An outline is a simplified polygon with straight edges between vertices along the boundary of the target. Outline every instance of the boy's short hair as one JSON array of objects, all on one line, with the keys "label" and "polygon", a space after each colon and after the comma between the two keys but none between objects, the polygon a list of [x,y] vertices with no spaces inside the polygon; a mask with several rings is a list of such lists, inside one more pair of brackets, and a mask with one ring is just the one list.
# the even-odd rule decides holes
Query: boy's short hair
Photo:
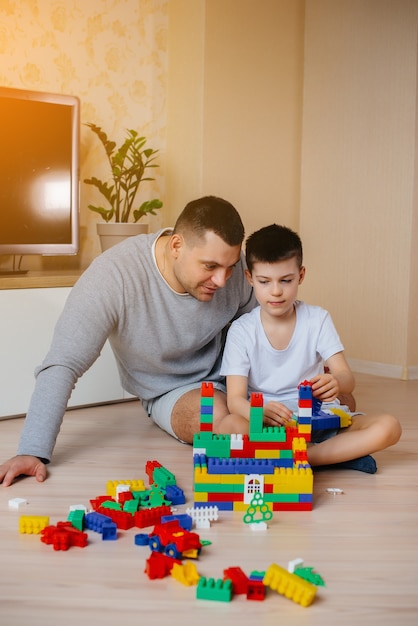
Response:
[{"label": "boy's short hair", "polygon": [[230,246],[241,246],[244,239],[245,232],[241,218],[239,214],[232,204],[218,197],[212,196],[206,196],[192,201],[187,204],[177,219],[174,228],[174,233],[180,233],[189,238],[203,238],[207,231],[212,231]]},{"label": "boy's short hair", "polygon": [[246,260],[248,269],[251,274],[255,262],[274,263],[292,258],[296,258],[300,269],[302,267],[303,259],[303,254],[302,243],[299,235],[288,227],[272,224],[252,233],[248,238],[246,242]]}]

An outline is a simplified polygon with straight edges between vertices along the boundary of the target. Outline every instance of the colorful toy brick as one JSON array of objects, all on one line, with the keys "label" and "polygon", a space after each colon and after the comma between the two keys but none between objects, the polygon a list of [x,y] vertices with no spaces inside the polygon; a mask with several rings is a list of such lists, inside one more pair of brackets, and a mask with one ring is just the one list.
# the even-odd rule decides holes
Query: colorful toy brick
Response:
[{"label": "colorful toy brick", "polygon": [[182,563],[174,562],[173,566],[171,570],[171,576],[176,580],[182,584],[186,586],[190,586],[198,584],[200,577],[197,570],[195,563],[189,561]]},{"label": "colorful toy brick", "polygon": [[48,545],[53,545],[54,550],[58,551],[60,550],[65,551],[74,546],[83,548],[87,546],[88,541],[87,534],[77,529],[69,522],[58,522],[56,526],[46,526],[41,532],[41,541]]},{"label": "colorful toy brick", "polygon": [[149,509],[142,509],[134,513],[134,525],[139,528],[142,528],[160,523],[162,517],[171,514],[171,507],[166,505]]},{"label": "colorful toy brick", "polygon": [[249,579],[240,567],[230,567],[224,570],[224,580],[228,579],[231,580],[233,592],[236,595],[244,594],[247,595],[249,583]]},{"label": "colorful toy brick", "polygon": [[174,565],[177,561],[173,558],[161,553],[157,552],[152,552],[149,557],[146,561],[145,572],[150,579],[163,578],[170,574]]},{"label": "colorful toy brick", "polygon": [[212,578],[207,578],[202,576],[199,580],[197,587],[196,598],[210,600],[226,602],[230,602],[232,598],[232,582],[228,579],[224,580],[220,579],[216,580]]},{"label": "colorful toy brick", "polygon": [[316,586],[306,581],[276,564],[272,564],[267,570],[262,583],[281,595],[305,607],[309,606],[314,600],[317,590]]},{"label": "colorful toy brick", "polygon": [[49,525],[49,516],[34,516],[22,515],[19,520],[19,532],[22,534],[39,534],[43,529]]}]

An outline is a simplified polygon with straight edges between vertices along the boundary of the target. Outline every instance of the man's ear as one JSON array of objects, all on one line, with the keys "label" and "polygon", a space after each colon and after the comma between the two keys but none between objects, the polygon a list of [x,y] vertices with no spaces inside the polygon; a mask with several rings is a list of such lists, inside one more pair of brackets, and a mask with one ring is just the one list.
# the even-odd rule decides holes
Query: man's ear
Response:
[{"label": "man's ear", "polygon": [[177,258],[180,252],[182,247],[184,246],[184,239],[182,235],[178,233],[175,233],[171,235],[169,242],[169,248],[170,252],[174,258]]},{"label": "man's ear", "polygon": [[301,285],[305,277],[306,269],[303,265],[300,269],[299,274],[299,280],[298,284]]},{"label": "man's ear", "polygon": [[245,269],[245,275],[250,285],[253,286],[253,282],[251,274],[248,269]]}]

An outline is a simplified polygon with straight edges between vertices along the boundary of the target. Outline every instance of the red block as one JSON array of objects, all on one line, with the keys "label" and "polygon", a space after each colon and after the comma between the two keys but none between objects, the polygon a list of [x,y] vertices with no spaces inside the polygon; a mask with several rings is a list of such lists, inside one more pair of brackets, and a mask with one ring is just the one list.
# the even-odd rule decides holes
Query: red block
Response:
[{"label": "red block", "polygon": [[262,393],[253,392],[252,394],[251,392],[251,407],[262,407],[264,406],[263,395]]},{"label": "red block", "polygon": [[211,382],[203,382],[201,386],[201,396],[204,397],[213,397],[214,395],[214,390],[213,383]]}]

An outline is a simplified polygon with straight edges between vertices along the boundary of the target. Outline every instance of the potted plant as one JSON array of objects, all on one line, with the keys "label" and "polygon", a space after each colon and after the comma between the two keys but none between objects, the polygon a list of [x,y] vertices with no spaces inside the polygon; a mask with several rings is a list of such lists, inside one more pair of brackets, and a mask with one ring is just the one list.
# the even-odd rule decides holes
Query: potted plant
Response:
[{"label": "potted plant", "polygon": [[[106,200],[106,206],[87,205],[89,209],[101,215],[105,223],[98,223],[97,228],[101,239],[102,251],[126,237],[143,232],[147,232],[148,224],[137,224],[141,218],[149,214],[155,215],[156,210],[162,208],[162,202],[158,199],[147,200],[134,209],[134,203],[142,182],[156,180],[145,175],[147,169],[159,167],[155,162],[157,150],[146,147],[146,138],[139,135],[137,131],[131,129],[126,131],[126,137],[122,144],[118,147],[115,142],[110,140],[102,128],[92,123],[85,124],[95,133],[104,148],[111,172],[111,182],[101,180],[94,176],[84,179],[84,183],[95,186]],[[107,232],[112,227],[117,230],[116,240],[111,239],[112,235]]]}]

